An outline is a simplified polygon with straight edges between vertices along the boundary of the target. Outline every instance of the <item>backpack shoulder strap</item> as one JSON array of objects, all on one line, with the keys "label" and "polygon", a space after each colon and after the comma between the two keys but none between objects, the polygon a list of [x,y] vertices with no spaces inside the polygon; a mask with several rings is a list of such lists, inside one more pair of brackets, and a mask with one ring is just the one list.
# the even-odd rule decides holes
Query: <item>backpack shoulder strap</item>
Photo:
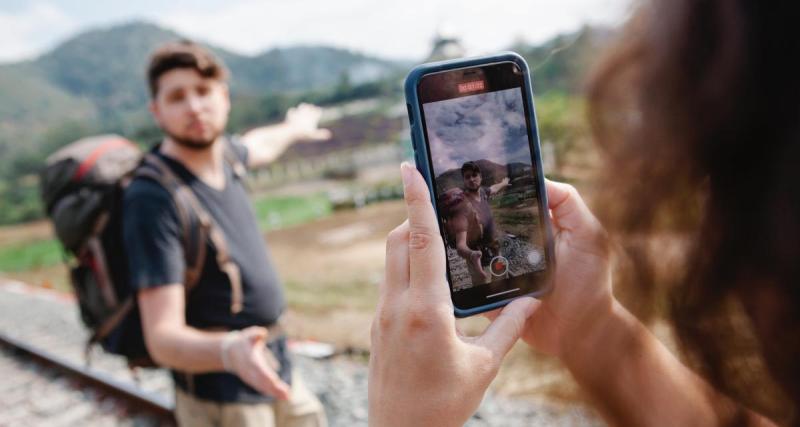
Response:
[{"label": "backpack shoulder strap", "polygon": [[152,153],[146,153],[140,166],[135,173],[135,177],[140,177],[150,179],[160,184],[169,194],[176,208],[181,229],[186,265],[186,269],[184,283],[187,294],[194,287],[199,279],[205,261],[206,251],[205,242],[208,236],[211,225],[211,220],[206,210],[202,208],[191,190],[169,167],[160,157]]},{"label": "backpack shoulder strap", "polygon": [[206,253],[206,239],[210,240],[216,251],[216,260],[221,270],[228,275],[232,290],[231,307],[231,313],[241,312],[243,305],[243,292],[241,282],[241,274],[238,266],[231,258],[224,235],[214,220],[186,183],[176,175],[166,163],[158,156],[152,153],[147,153],[144,158],[143,164],[137,171],[137,175],[152,179],[159,183],[170,193],[178,210],[184,237],[184,250],[186,254],[186,271],[185,284],[187,294],[197,284],[204,265]]}]

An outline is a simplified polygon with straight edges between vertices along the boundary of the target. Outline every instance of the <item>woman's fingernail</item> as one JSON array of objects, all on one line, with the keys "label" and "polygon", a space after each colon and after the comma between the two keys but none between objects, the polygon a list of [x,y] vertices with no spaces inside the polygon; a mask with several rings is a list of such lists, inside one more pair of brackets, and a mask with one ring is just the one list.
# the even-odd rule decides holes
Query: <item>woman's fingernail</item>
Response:
[{"label": "woman's fingernail", "polygon": [[408,186],[411,182],[413,170],[411,166],[408,162],[405,161],[401,163],[401,173],[404,186]]}]

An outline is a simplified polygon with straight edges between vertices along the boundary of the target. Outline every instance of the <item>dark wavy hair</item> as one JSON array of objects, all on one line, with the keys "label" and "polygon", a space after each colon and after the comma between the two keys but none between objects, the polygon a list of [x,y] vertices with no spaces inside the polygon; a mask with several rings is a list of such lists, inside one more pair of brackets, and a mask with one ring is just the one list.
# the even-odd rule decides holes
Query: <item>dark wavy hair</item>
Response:
[{"label": "dark wavy hair", "polygon": [[192,69],[204,77],[222,81],[227,81],[229,73],[223,62],[208,49],[190,40],[178,40],[161,45],[152,53],[147,68],[147,79],[151,97],[155,99],[159,88],[159,80],[162,75],[172,70],[181,68]]},{"label": "dark wavy hair", "polygon": [[[635,261],[635,274],[625,274],[629,284],[663,296],[669,305],[663,308],[671,319],[685,360],[725,394],[785,425],[800,425],[797,414],[800,392],[800,66],[800,8],[792,2],[768,2],[753,0],[654,0],[642,2],[625,29],[588,81],[589,121],[604,162],[600,188],[604,190],[597,213]],[[651,242],[658,236],[669,236],[680,249],[665,274],[656,274],[663,269],[664,247]]]},{"label": "dark wavy hair", "polygon": [[461,168],[461,173],[463,177],[466,173],[471,172],[477,174],[481,174],[481,172],[480,168],[477,163],[476,163],[472,161],[468,161],[463,164]]}]

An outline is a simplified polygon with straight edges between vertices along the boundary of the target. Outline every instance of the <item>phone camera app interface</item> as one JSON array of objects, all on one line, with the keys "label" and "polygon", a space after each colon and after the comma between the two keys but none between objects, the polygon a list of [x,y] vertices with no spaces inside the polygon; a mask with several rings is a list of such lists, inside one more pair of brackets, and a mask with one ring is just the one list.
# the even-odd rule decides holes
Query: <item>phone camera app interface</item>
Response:
[{"label": "phone camera app interface", "polygon": [[517,87],[438,101],[423,104],[435,184],[437,207],[444,233],[452,288],[454,292],[498,281],[544,270],[546,266],[543,230],[541,226],[536,180],[521,89]]}]

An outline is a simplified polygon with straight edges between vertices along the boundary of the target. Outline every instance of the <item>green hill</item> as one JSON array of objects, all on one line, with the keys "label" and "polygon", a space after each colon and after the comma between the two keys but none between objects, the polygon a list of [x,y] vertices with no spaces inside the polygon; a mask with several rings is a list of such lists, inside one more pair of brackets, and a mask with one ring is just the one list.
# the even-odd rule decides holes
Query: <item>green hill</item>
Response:
[{"label": "green hill", "polygon": [[[0,223],[16,222],[41,216],[35,176],[47,155],[67,143],[88,135],[104,133],[117,133],[140,142],[152,141],[161,135],[146,110],[148,96],[144,74],[148,55],[161,43],[182,38],[180,34],[145,22],[130,23],[90,30],[69,39],[34,60],[0,65],[0,219]],[[232,111],[228,130],[236,132],[281,118],[288,107],[302,101],[330,105],[365,98],[398,99],[402,98],[402,78],[412,63],[388,61],[341,49],[319,46],[303,46],[268,50],[256,56],[246,56],[214,46],[209,46],[227,65],[231,72]],[[580,84],[591,62],[611,36],[611,32],[587,27],[575,33],[562,35],[536,46],[521,44],[510,47],[526,57],[533,71],[541,129],[554,140],[565,141],[557,146],[567,149],[580,131]],[[340,123],[338,142],[350,146],[361,140],[356,130],[384,134],[400,124],[382,119],[377,116],[351,123],[345,118]],[[304,155],[299,148],[286,155]]]},{"label": "green hill", "polygon": [[[71,96],[90,100],[102,118],[112,118],[142,110],[147,101],[145,70],[148,55],[159,45],[165,42],[182,38],[178,33],[148,23],[135,22],[127,24],[92,30],[75,36],[35,60],[4,68],[25,69],[32,84],[38,81],[41,85],[54,87]],[[362,81],[373,80],[398,69],[398,64],[339,49],[326,47],[299,47],[271,50],[257,56],[245,56],[210,45],[212,50],[225,61],[232,73],[232,90],[234,97],[241,93],[262,95],[274,91],[304,91],[318,89],[335,84],[345,74]],[[25,94],[4,96],[0,103],[0,121],[12,115],[36,115],[39,111],[16,109],[17,100]]]},{"label": "green hill", "polygon": [[54,123],[69,123],[91,121],[95,119],[97,110],[90,100],[83,97],[73,95],[49,82],[35,71],[30,71],[26,65],[0,66],[0,131],[0,181],[5,176],[15,176],[17,171],[40,151],[40,144],[38,138],[31,138],[32,135],[45,135]]},{"label": "green hill", "polygon": [[[87,31],[67,40],[34,60],[0,65],[0,171],[0,178],[9,174],[8,163],[22,151],[40,151],[44,145],[55,146],[62,140],[60,128],[78,123],[85,128],[131,134],[152,125],[146,109],[148,96],[145,79],[145,68],[149,54],[162,43],[183,38],[179,33],[145,22],[133,22]],[[365,83],[402,72],[405,65],[331,47],[296,47],[270,50],[256,56],[246,56],[213,46],[209,46],[230,68],[232,75],[231,88],[235,108],[239,99],[258,99],[269,96],[322,90],[339,84],[343,79],[352,83]]]}]

